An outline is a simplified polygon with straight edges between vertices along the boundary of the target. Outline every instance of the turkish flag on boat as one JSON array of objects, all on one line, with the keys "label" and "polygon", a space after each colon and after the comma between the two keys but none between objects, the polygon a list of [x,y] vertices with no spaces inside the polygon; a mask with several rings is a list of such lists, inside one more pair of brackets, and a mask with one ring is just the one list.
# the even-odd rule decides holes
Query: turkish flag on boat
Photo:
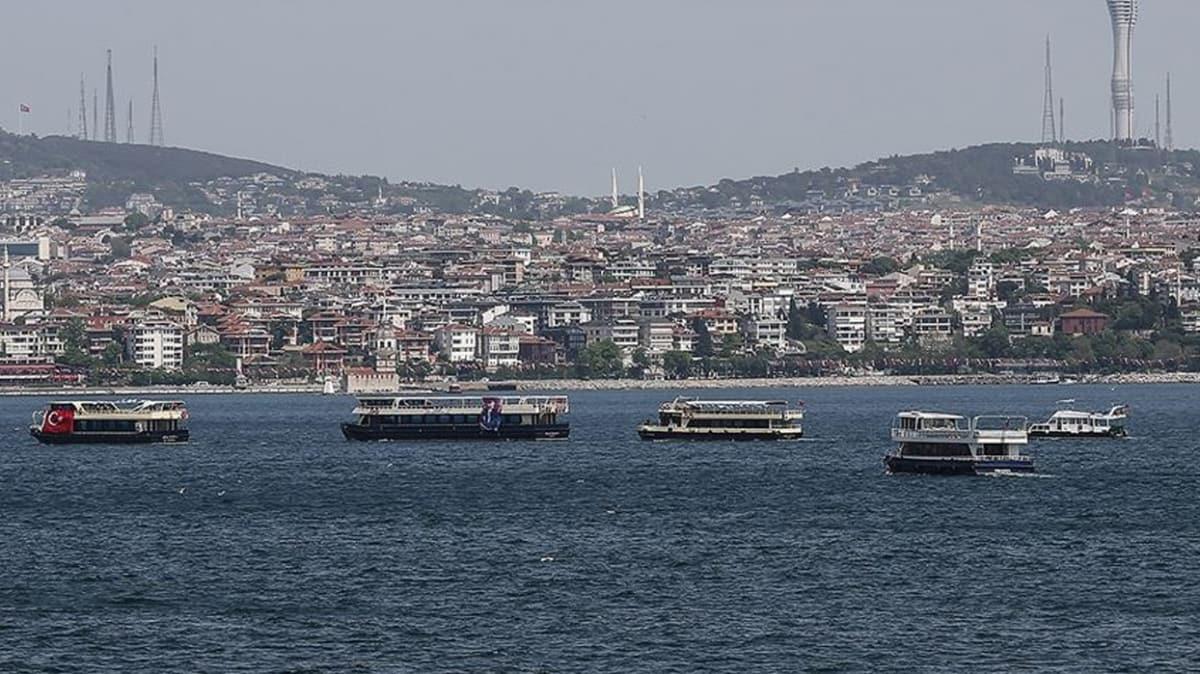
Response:
[{"label": "turkish flag on boat", "polygon": [[22,113],[30,113],[32,108],[28,105],[23,103],[19,105],[19,111]]},{"label": "turkish flag on boat", "polygon": [[49,434],[70,434],[73,430],[73,424],[74,410],[70,408],[63,408],[61,409],[53,409],[47,412],[43,420],[42,432]]}]

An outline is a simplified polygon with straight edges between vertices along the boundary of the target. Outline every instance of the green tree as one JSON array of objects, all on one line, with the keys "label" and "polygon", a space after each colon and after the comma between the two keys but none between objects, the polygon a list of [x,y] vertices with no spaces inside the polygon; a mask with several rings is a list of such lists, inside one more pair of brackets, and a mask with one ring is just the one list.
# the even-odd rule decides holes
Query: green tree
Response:
[{"label": "green tree", "polygon": [[974,339],[975,345],[977,345],[982,355],[988,358],[1002,358],[1008,356],[1011,350],[1010,338],[1008,331],[1002,323],[996,321],[993,326]]},{"label": "green tree", "polygon": [[101,360],[106,366],[115,367],[120,365],[123,357],[123,350],[121,346],[116,340],[108,344],[104,349],[101,356]]},{"label": "green tree", "polygon": [[579,376],[586,378],[590,377],[599,378],[614,378],[619,377],[624,373],[623,356],[620,348],[610,338],[587,345],[580,353],[576,363],[576,371]]},{"label": "green tree", "polygon": [[133,212],[126,216],[124,220],[124,224],[127,229],[136,230],[140,229],[150,223],[150,219],[144,214],[140,212]]},{"label": "green tree", "polygon": [[796,340],[801,340],[805,337],[806,329],[806,322],[804,319],[804,313],[800,310],[794,297],[790,298],[787,314],[786,336],[791,339]]},{"label": "green tree", "polygon": [[111,254],[112,258],[117,260],[130,258],[132,252],[130,242],[124,238],[118,237],[112,237],[110,240]]},{"label": "green tree", "polygon": [[742,351],[744,344],[744,339],[740,333],[735,332],[727,334],[723,337],[722,343],[720,351],[720,355],[725,358],[729,358]]},{"label": "green tree", "polygon": [[207,370],[212,369],[227,369],[236,367],[236,357],[225,347],[219,343],[212,344],[195,344],[190,347],[185,355],[184,364],[185,369]]},{"label": "green tree", "polygon": [[691,376],[693,363],[693,359],[690,353],[682,351],[669,351],[663,355],[663,369],[670,378],[681,379]]},{"label": "green tree", "polygon": [[59,336],[63,345],[64,353],[57,359],[62,363],[73,366],[88,366],[92,364],[92,359],[89,354],[89,341],[87,335],[86,324],[82,318],[76,317],[71,319],[61,328]]},{"label": "green tree", "polygon": [[894,272],[899,269],[899,263],[893,258],[886,256],[877,256],[859,268],[862,273],[873,276],[883,276]]},{"label": "green tree", "polygon": [[711,358],[715,353],[715,348],[713,343],[712,336],[708,328],[707,322],[702,318],[695,318],[692,323],[692,328],[696,335],[694,350],[697,356],[704,358]]}]

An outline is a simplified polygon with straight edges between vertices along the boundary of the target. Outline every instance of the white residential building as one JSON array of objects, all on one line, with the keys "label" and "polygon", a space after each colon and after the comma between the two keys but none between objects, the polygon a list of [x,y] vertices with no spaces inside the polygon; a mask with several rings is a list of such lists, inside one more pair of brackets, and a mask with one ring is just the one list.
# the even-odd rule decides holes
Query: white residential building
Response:
[{"label": "white residential building", "polygon": [[769,347],[778,351],[783,350],[787,344],[786,338],[787,322],[777,318],[761,317],[752,317],[745,321],[745,330],[747,341],[761,347]]},{"label": "white residential building", "polygon": [[489,370],[501,367],[512,367],[519,364],[520,339],[522,332],[493,328],[485,328],[479,334],[478,340],[479,350],[479,359]]},{"label": "white residential building", "polygon": [[473,362],[476,358],[478,343],[478,328],[459,324],[448,324],[437,329],[434,334],[434,343],[439,352],[451,363]]},{"label": "white residential building", "polygon": [[867,332],[867,338],[874,343],[882,346],[897,345],[903,341],[905,324],[902,310],[890,302],[877,302],[869,305],[868,309]]},{"label": "white residential building", "polygon": [[827,328],[829,336],[840,344],[847,352],[852,353],[860,351],[865,344],[868,309],[865,304],[852,303],[844,303],[833,306],[828,310],[827,323]]},{"label": "white residential building", "polygon": [[179,325],[169,321],[148,320],[134,324],[127,334],[127,352],[131,360],[140,367],[154,369],[175,370],[182,367],[184,356],[184,329]]},{"label": "white residential building", "polygon": [[996,282],[994,268],[990,262],[976,260],[968,270],[968,296],[977,299],[988,299],[994,296],[996,288]]}]

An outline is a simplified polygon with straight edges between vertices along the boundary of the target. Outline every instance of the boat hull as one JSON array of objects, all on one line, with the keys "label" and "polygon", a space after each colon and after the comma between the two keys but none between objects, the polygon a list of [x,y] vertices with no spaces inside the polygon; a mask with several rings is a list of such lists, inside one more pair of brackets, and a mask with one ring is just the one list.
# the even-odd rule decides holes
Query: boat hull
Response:
[{"label": "boat hull", "polygon": [[185,429],[166,431],[144,431],[132,433],[99,433],[83,432],[61,433],[55,434],[45,433],[36,428],[31,428],[30,433],[35,439],[44,444],[64,445],[71,444],[144,444],[159,443],[168,444],[188,442],[190,438],[189,431]]},{"label": "boat hull", "polygon": [[511,425],[502,426],[495,430],[486,430],[478,424],[380,426],[367,426],[351,423],[342,423],[341,428],[344,437],[348,440],[371,441],[384,440],[522,440],[567,439],[569,435],[569,424]]},{"label": "boat hull", "polygon": [[685,431],[673,429],[651,428],[638,428],[639,437],[644,440],[732,441],[776,441],[797,440],[802,438],[803,432],[779,433],[764,429],[760,431],[752,430],[735,430],[707,429],[703,431]]},{"label": "boat hull", "polygon": [[999,472],[1024,473],[1035,473],[1034,461],[1027,459],[979,460],[968,458],[932,458],[904,457],[893,455],[887,455],[884,460],[888,472],[893,474],[902,473],[936,475],[980,475]]},{"label": "boat hull", "polygon": [[1081,438],[1119,438],[1127,436],[1125,429],[1113,429],[1106,431],[1078,432],[1073,432],[1049,430],[1042,430],[1031,428],[1027,434],[1031,437]]}]

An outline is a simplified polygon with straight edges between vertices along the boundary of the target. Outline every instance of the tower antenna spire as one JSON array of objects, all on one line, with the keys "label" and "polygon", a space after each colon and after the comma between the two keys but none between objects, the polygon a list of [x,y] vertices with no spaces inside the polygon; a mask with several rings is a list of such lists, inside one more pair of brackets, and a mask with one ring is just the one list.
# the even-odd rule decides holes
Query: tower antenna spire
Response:
[{"label": "tower antenna spire", "polygon": [[641,166],[638,167],[638,194],[637,207],[639,220],[643,220],[645,215],[644,190],[644,180]]},{"label": "tower antenna spire", "polygon": [[149,144],[155,146],[162,146],[164,143],[162,118],[159,93],[158,76],[158,65],[157,46],[155,46],[153,60],[153,86],[150,127]]},{"label": "tower antenna spire", "polygon": [[1138,0],[1106,0],[1112,22],[1114,49],[1113,75],[1111,84],[1112,96],[1112,115],[1115,140],[1128,143],[1134,141],[1134,101],[1132,79],[1132,39],[1138,11]]},{"label": "tower antenna spire", "polygon": [[1054,100],[1052,80],[1051,45],[1049,34],[1047,35],[1045,45],[1045,84],[1042,125],[1042,136],[1041,140],[1042,144],[1050,143],[1054,144],[1058,142],[1056,121],[1055,120]]},{"label": "tower antenna spire", "polygon": [[134,137],[133,106],[133,99],[130,97],[128,104],[127,121],[126,138],[125,143],[132,144],[135,142]]},{"label": "tower antenna spire", "polygon": [[1172,114],[1171,81],[1170,73],[1168,71],[1166,83],[1166,122],[1164,144],[1164,148],[1168,151],[1174,151],[1173,137]]},{"label": "tower antenna spire", "polygon": [[85,93],[85,83],[84,76],[81,72],[80,83],[79,121],[79,137],[83,140],[88,140],[89,136],[87,118],[87,107]]},{"label": "tower antenna spire", "polygon": [[117,142],[115,105],[113,87],[112,58],[112,51],[110,48],[107,52],[106,83],[106,102],[105,115],[104,138],[105,142]]},{"label": "tower antenna spire", "polygon": [[1155,100],[1155,123],[1154,127],[1155,139],[1155,148],[1161,148],[1161,136],[1160,98],[1156,93]]},{"label": "tower antenna spire", "polygon": [[611,191],[611,203],[613,210],[619,207],[619,199],[617,177],[615,166],[612,170]]}]

